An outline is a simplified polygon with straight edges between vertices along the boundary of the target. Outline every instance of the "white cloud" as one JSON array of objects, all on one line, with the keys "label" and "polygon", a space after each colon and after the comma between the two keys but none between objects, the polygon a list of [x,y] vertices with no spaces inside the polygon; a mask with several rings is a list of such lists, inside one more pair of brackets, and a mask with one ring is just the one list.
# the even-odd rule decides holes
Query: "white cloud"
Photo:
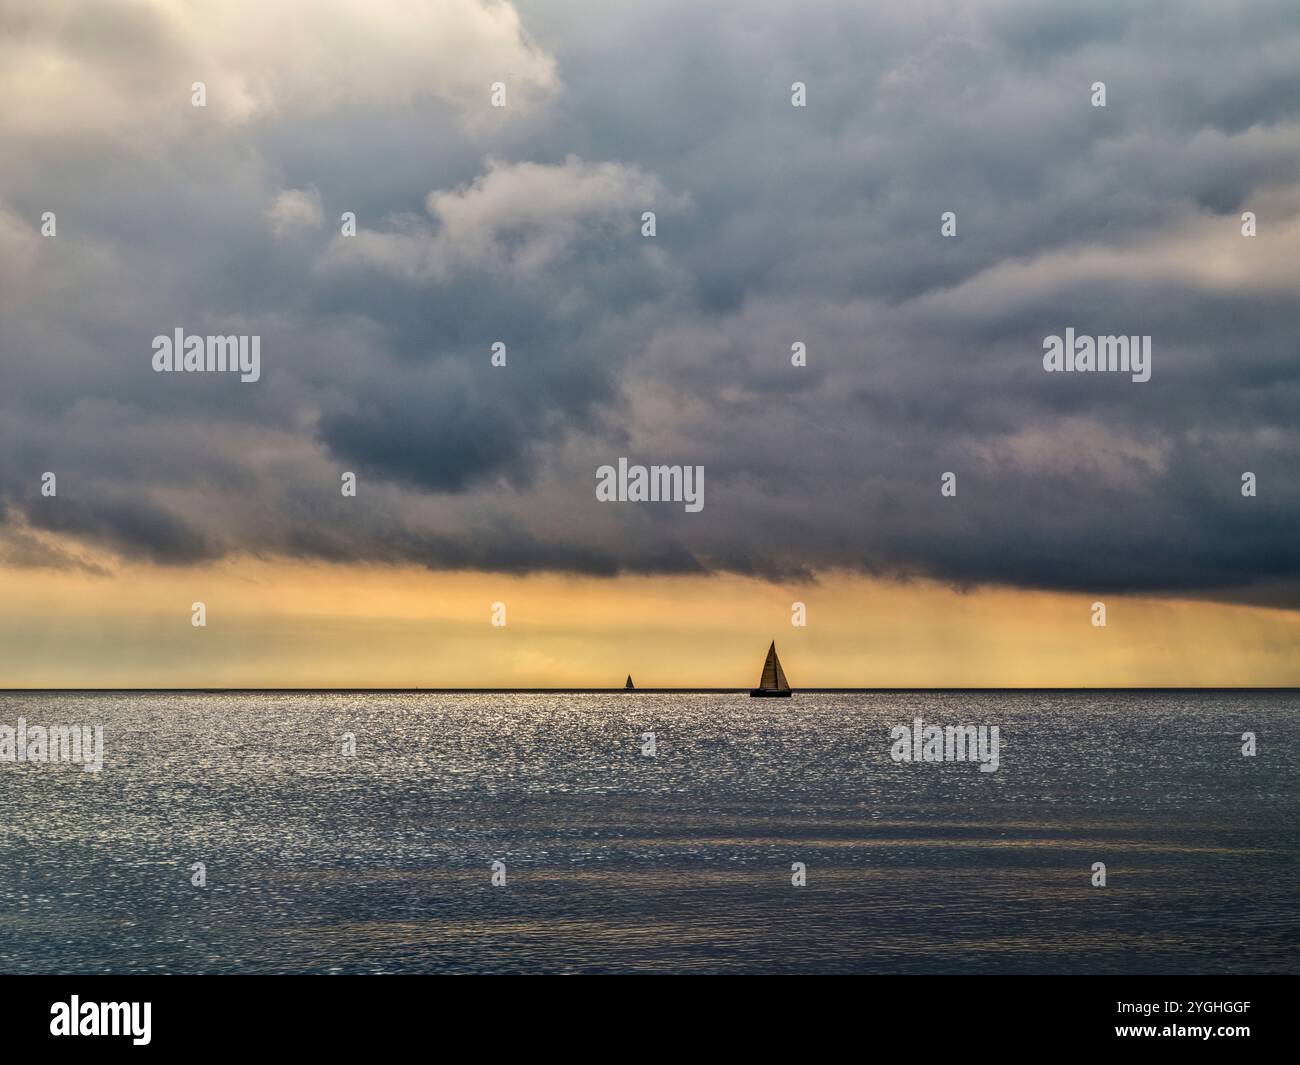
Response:
[{"label": "white cloud", "polygon": [[507,164],[488,159],[486,172],[469,185],[450,191],[434,190],[425,203],[432,221],[410,216],[396,219],[394,231],[360,233],[354,238],[335,237],[326,261],[328,265],[363,264],[415,281],[442,281],[461,268],[479,268],[531,278],[555,261],[581,237],[605,226],[638,238],[642,210],[677,211],[689,202],[686,197],[670,195],[658,178],[636,167],[611,162],[589,163],[571,155],[559,166],[526,162]]},{"label": "white cloud", "polygon": [[287,189],[280,192],[271,208],[267,212],[267,217],[276,239],[285,239],[321,229],[324,221],[324,213],[319,190],[313,186],[306,189]]},{"label": "white cloud", "polygon": [[[453,107],[466,124],[488,112],[490,84],[498,79],[510,85],[510,112],[523,111],[554,94],[559,84],[553,59],[530,42],[511,3],[474,0],[233,0],[196,4],[170,0],[108,5],[92,0],[43,0],[0,15],[0,131],[13,135],[66,140],[72,134],[101,138],[157,138],[187,132],[199,115],[233,126],[280,113],[322,114],[342,105]],[[190,107],[191,84],[204,81],[208,100],[205,111]]]}]

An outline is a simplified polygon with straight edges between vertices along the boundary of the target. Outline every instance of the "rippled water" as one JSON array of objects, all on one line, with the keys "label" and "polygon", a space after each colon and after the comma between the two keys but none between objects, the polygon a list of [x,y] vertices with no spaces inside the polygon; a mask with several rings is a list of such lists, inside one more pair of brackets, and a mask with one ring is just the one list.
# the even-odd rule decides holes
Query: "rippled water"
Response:
[{"label": "rippled water", "polygon": [[[0,972],[816,971],[821,972],[1300,972],[1300,692],[1135,692],[797,693],[792,700],[756,700],[737,694],[0,693],[0,724],[103,724],[105,770],[0,762]],[[1002,741],[1000,770],[982,774],[974,764],[895,764],[888,730],[919,715],[929,724],[998,724]],[[1258,756],[1241,756],[1242,732],[1258,734]],[[1091,887],[1093,862],[1107,863],[1108,886]],[[807,864],[807,887],[791,886],[791,863]],[[507,887],[492,887],[490,864],[506,863]],[[191,886],[193,862],[206,863],[207,887]],[[656,733],[657,757],[643,757],[641,733]],[[340,753],[346,732],[356,735],[356,757]]]}]

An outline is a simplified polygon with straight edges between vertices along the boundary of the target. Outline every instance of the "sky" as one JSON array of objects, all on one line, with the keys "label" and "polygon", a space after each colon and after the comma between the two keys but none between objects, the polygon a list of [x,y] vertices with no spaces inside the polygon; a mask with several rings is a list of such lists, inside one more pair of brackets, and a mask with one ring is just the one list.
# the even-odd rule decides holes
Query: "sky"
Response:
[{"label": "sky", "polygon": [[[1300,685],[1300,300],[1300,9],[1292,3],[644,3],[320,2],[0,2],[0,686],[596,686],[751,685],[774,638],[794,686]],[[1044,372],[1043,340],[1065,333],[1151,336],[1151,377]],[[619,461],[704,467],[704,507],[598,500],[596,470]],[[154,372],[154,338],[176,331],[260,337],[260,375]]]}]

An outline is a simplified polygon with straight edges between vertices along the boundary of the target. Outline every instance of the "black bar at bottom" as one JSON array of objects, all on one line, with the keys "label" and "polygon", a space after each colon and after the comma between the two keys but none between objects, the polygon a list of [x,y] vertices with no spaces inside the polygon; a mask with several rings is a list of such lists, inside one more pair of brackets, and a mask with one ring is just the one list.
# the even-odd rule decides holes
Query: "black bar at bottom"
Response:
[{"label": "black bar at bottom", "polygon": [[919,1049],[1047,1050],[1144,1049],[1243,1054],[1288,1049],[1296,1038],[1295,977],[851,977],[834,990],[790,980],[751,980],[728,989],[703,991],[660,979],[621,983],[583,981],[582,986],[463,982],[438,977],[176,976],[3,977],[5,1049],[149,1052],[263,1049],[302,1051],[408,1050],[413,1043],[452,1052],[445,1039],[468,1040],[485,1052],[563,1042],[627,1049],[629,1037],[645,1049],[682,1050],[687,1033],[693,1051],[714,1042],[739,1048],[745,1038],[781,1036],[814,1051],[824,1037],[853,1040],[862,1050],[901,1043]]}]

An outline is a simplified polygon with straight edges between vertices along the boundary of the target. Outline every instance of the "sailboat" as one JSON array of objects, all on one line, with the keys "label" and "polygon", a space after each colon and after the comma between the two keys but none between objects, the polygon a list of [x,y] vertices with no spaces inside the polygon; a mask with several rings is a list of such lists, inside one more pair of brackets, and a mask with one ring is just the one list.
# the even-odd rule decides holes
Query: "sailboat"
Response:
[{"label": "sailboat", "polygon": [[769,648],[758,687],[750,691],[751,697],[791,697],[791,690],[776,652],[774,640]]},{"label": "sailboat", "polygon": [[630,675],[628,675],[625,685],[625,690],[630,690],[634,689],[634,685],[632,679]]}]

